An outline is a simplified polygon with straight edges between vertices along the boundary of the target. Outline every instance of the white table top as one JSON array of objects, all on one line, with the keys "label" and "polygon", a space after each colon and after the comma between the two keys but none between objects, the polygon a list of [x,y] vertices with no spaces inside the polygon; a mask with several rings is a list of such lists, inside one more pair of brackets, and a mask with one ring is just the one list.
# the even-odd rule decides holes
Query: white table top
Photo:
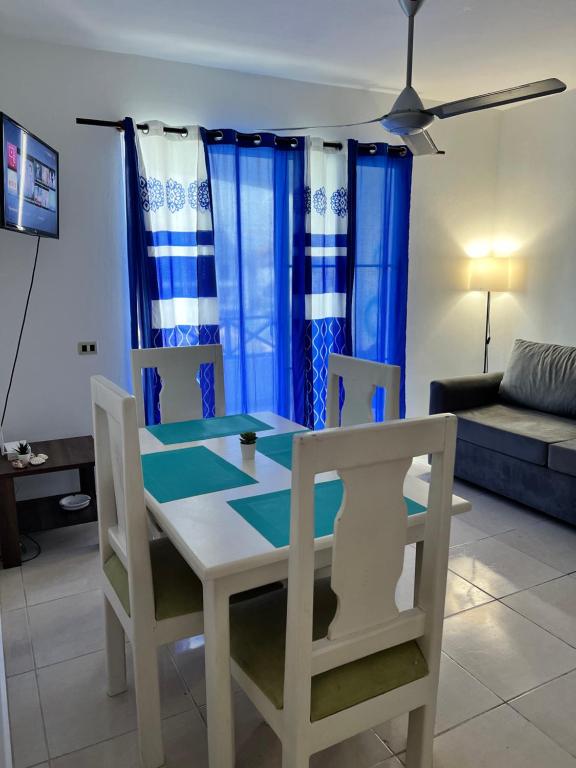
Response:
[{"label": "white table top", "polygon": [[[254,461],[242,461],[238,435],[188,443],[164,445],[146,429],[140,429],[140,444],[142,454],[203,445],[258,481],[254,484],[168,502],[160,503],[146,490],[146,500],[149,510],[183,556],[202,580],[243,572],[281,560],[287,560],[289,547],[276,548],[226,502],[232,500],[287,489],[291,487],[291,471],[257,451]],[[427,507],[429,485],[416,476],[427,469],[424,465],[415,463],[406,477],[403,495]],[[302,426],[274,414],[268,412],[251,414],[274,428],[269,431],[258,432],[259,437],[302,430]],[[425,513],[408,517],[408,543],[422,539],[425,518]],[[458,514],[471,508],[470,503],[456,495],[452,497],[452,514]],[[332,535],[316,539],[316,549],[331,548]],[[337,478],[336,472],[317,475],[316,483]]]}]

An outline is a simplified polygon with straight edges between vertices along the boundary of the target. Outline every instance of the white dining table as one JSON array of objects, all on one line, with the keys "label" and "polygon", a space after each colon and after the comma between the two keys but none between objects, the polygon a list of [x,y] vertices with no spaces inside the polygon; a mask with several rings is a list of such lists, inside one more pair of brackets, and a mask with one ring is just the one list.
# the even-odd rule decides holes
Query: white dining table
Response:
[{"label": "white dining table", "polygon": [[[204,623],[208,741],[210,768],[234,768],[234,742],[233,708],[230,666],[229,601],[232,595],[287,578],[289,546],[276,547],[229,505],[229,501],[291,488],[291,471],[267,456],[257,452],[254,460],[242,460],[238,435],[184,443],[165,445],[144,427],[140,432],[140,453],[145,454],[203,445],[255,479],[257,483],[206,494],[161,503],[146,490],[146,500],[150,513],[202,582]],[[404,496],[427,507],[429,484],[417,476],[425,471],[426,466],[415,462],[405,478]],[[258,433],[259,437],[303,430],[302,426],[277,415],[267,412],[250,414],[273,428]],[[407,522],[407,544],[416,543],[418,569],[426,517],[425,513],[409,515]],[[317,570],[330,565],[333,536],[316,538],[315,545]],[[469,502],[457,496],[452,496],[452,513],[457,514],[470,510]],[[316,483],[336,479],[336,473],[331,472],[316,476]]]}]

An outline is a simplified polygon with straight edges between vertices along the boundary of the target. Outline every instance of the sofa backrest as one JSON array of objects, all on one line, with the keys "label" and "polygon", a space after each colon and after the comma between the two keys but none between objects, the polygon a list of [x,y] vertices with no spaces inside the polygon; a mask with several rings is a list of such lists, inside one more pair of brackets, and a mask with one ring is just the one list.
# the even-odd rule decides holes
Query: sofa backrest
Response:
[{"label": "sofa backrest", "polygon": [[500,397],[521,406],[572,418],[576,418],[576,347],[533,342],[517,339],[514,344],[499,390]]}]

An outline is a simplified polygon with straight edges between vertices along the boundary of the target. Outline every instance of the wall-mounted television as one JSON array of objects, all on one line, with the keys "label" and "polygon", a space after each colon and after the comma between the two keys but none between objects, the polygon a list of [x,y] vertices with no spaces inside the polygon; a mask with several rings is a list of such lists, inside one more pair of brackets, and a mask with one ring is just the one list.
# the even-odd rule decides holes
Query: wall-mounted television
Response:
[{"label": "wall-mounted television", "polygon": [[0,185],[0,226],[6,229],[38,236],[59,238],[59,156],[58,152],[3,113],[0,113],[0,123],[2,158]]}]

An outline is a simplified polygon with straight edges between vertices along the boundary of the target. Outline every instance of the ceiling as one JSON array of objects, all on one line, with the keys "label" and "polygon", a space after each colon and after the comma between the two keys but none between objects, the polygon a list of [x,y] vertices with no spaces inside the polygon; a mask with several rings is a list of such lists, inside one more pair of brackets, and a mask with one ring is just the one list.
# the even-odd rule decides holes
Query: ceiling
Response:
[{"label": "ceiling", "polygon": [[[85,0],[0,0],[0,29],[3,33],[65,44],[310,81],[397,91],[403,84],[407,21],[395,0],[218,0],[212,3],[195,0]],[[421,95],[432,99],[450,100],[553,76],[566,80],[569,88],[576,87],[576,0],[426,0],[417,18],[414,82]]]}]

